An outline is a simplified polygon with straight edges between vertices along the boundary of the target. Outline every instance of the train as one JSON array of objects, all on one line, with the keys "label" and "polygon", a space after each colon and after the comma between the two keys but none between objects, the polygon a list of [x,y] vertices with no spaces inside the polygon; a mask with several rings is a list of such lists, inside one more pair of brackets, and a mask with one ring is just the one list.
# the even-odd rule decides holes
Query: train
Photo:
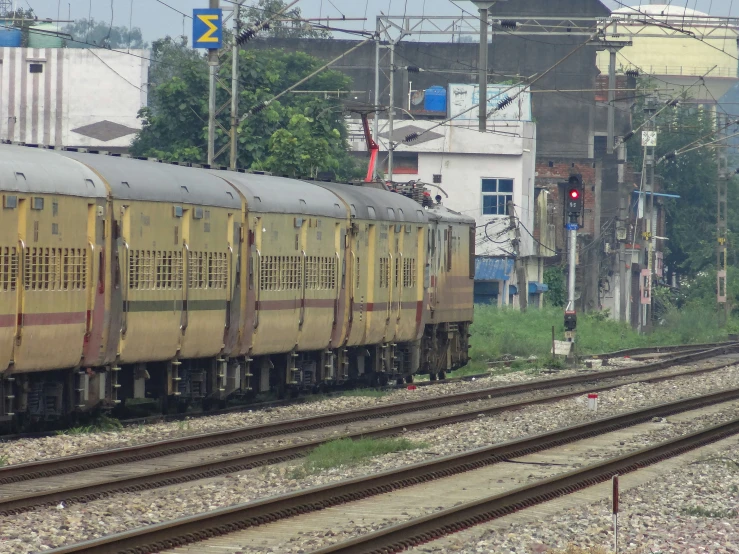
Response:
[{"label": "train", "polygon": [[436,380],[468,362],[470,328],[473,318],[475,221],[436,202],[426,206],[381,184],[351,184],[293,179],[261,173],[194,166],[78,149],[0,143],[0,399],[0,422],[31,422],[152,401],[169,411],[196,402],[211,405],[267,392],[283,395],[360,380],[375,385],[410,382],[421,372]]}]

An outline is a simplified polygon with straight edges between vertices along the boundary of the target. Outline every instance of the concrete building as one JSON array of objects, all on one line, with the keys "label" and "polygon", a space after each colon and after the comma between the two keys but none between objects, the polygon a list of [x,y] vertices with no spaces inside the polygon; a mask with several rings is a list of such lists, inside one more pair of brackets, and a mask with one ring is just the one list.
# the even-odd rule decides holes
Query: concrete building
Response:
[{"label": "concrete building", "polygon": [[[612,17],[616,23],[611,30],[622,32],[632,39],[633,44],[622,49],[617,55],[619,71],[638,70],[641,74],[653,77],[664,95],[673,96],[685,90],[688,98],[703,103],[715,103],[739,81],[739,66],[736,61],[739,56],[739,30],[736,20],[719,19],[687,7],[661,2],[642,2],[630,7],[621,7],[613,12]],[[608,74],[608,52],[600,52],[597,59],[598,67],[603,74]],[[672,32],[673,28],[681,29],[679,33]],[[696,81],[703,76],[703,80],[696,85]]]},{"label": "concrete building", "polygon": [[141,126],[137,116],[139,109],[147,105],[147,95],[149,52],[145,50],[132,50],[130,55],[105,49],[31,48],[7,48],[0,48],[0,140],[59,146],[98,148],[108,150],[125,150]]}]

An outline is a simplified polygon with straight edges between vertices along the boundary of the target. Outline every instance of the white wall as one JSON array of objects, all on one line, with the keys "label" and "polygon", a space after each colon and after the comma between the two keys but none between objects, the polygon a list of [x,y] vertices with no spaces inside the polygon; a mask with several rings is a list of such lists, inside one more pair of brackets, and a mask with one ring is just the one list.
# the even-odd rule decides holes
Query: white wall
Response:
[{"label": "white wall", "polygon": [[[433,183],[433,175],[440,174],[442,178],[441,188],[450,196],[442,201],[448,208],[475,217],[478,226],[477,255],[508,256],[514,251],[510,241],[516,237],[514,232],[503,232],[510,222],[508,216],[482,215],[482,178],[497,178],[512,179],[514,183],[513,199],[515,214],[523,225],[520,231],[519,255],[524,257],[535,255],[533,239],[526,229],[533,233],[534,227],[534,190],[536,147],[536,124],[529,122],[490,122],[489,129],[498,131],[481,134],[478,130],[455,126],[443,126],[431,129],[441,137],[423,142],[397,145],[396,152],[418,152],[418,175],[395,175],[395,181],[406,181],[418,179],[426,183]],[[403,128],[410,126],[430,129],[435,123],[431,121],[401,121],[396,124],[396,140],[405,135]]]},{"label": "white wall", "polygon": [[[148,50],[131,50],[132,55],[101,49],[61,49],[0,48],[0,138],[13,141],[60,146],[107,148],[127,148],[140,125],[136,112],[147,103]],[[91,124],[97,124],[103,128],[87,132],[93,135],[105,134],[101,139],[76,130]],[[39,64],[43,66],[41,73],[30,73],[30,64]]]}]

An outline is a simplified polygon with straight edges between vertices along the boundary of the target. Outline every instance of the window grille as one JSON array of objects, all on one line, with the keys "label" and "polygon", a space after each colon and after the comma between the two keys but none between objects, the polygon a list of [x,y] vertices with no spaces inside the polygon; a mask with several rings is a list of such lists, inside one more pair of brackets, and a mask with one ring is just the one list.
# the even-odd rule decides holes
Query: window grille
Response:
[{"label": "window grille", "polygon": [[359,289],[360,287],[360,270],[361,266],[360,263],[360,259],[357,255],[356,260],[356,288]]},{"label": "window grille", "polygon": [[[25,267],[25,289],[33,291],[55,291],[82,290],[86,289],[87,269],[87,249],[53,248],[31,247],[28,251]],[[17,256],[12,248],[11,264],[15,264],[14,272],[17,276]],[[0,290],[4,290],[4,281],[0,281]],[[15,276],[12,276],[12,287],[15,288]],[[0,268],[0,274],[4,275],[5,270]],[[1,261],[5,266],[5,255]]]},{"label": "window grille", "polygon": [[397,290],[398,289],[400,285],[400,258],[395,258],[394,277],[394,286]]},{"label": "window grille", "polygon": [[[271,291],[298,290],[302,287],[302,260],[301,256],[263,256],[260,271],[260,290]],[[225,257],[223,263],[225,269]]]},{"label": "window grille", "polygon": [[403,260],[403,288],[414,288],[416,285],[416,259],[407,258]]},{"label": "window grille", "polygon": [[15,247],[5,247],[0,249],[0,292],[11,292],[16,290],[17,283],[18,261],[17,251]]},{"label": "window grille", "polygon": [[129,289],[142,290],[181,290],[183,285],[183,262],[182,253],[178,251],[166,251],[134,250],[129,253],[129,271],[128,275]]},{"label": "window grille", "polygon": [[379,288],[389,288],[390,275],[389,258],[380,258],[379,263]]},{"label": "window grille", "polygon": [[209,253],[208,264],[208,287],[212,289],[226,289],[228,281],[228,271],[226,255],[225,253]]}]

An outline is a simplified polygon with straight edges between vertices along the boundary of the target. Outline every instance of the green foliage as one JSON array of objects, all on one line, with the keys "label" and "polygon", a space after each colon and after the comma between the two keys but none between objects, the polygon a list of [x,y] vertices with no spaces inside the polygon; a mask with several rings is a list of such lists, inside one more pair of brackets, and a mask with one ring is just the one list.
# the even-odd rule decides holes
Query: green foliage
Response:
[{"label": "green foliage", "polygon": [[[290,19],[293,21],[276,21],[270,22],[270,29],[260,32],[259,37],[269,36],[277,38],[330,38],[330,32],[311,27],[309,23],[301,21],[302,13],[300,8],[294,7],[282,13],[277,19],[284,20]],[[276,15],[287,4],[282,0],[259,0],[255,6],[246,7],[246,17],[242,18],[246,25],[252,25]]]},{"label": "green foliage", "polygon": [[356,465],[367,459],[391,453],[417,449],[425,447],[424,443],[416,443],[406,439],[389,438],[383,439],[342,439],[333,441],[323,444],[312,451],[307,457],[303,465],[305,473],[313,473],[323,470],[341,466],[351,466]]},{"label": "green foliage", "polygon": [[9,458],[6,456],[0,456],[0,468],[8,464]]},{"label": "green foliage", "polygon": [[564,307],[566,300],[566,291],[564,274],[561,267],[550,267],[544,271],[544,283],[549,286],[549,290],[544,297],[547,305],[558,307]]},{"label": "green foliage", "polygon": [[125,48],[131,48],[138,49],[147,48],[148,44],[143,39],[141,29],[137,27],[129,28],[121,26],[111,26],[109,22],[97,21],[93,18],[77,20],[63,28],[63,32],[71,35],[75,40],[67,40],[67,46],[74,48],[86,48],[91,43],[101,47],[114,49]]},{"label": "green foliage", "polygon": [[[320,171],[334,171],[340,179],[356,177],[357,169],[348,152],[346,127],[341,116],[342,108],[338,100],[311,94],[287,94],[256,114],[251,114],[238,125],[238,165],[245,168],[271,171],[277,174],[303,177],[314,176]],[[152,57],[159,63],[152,63],[150,106],[139,111],[144,126],[133,142],[131,150],[134,155],[155,157],[171,161],[205,162],[207,158],[208,66],[203,56],[189,48],[185,40],[168,38],[154,43]],[[240,80],[239,111],[243,114],[286,89],[322,65],[321,61],[304,53],[269,50],[240,50]],[[327,70],[303,84],[302,90],[348,90],[351,80],[339,72]],[[229,57],[220,68],[220,79],[230,81],[231,66]],[[228,143],[228,136],[218,127],[216,137],[216,151]],[[219,87],[217,105],[228,103],[229,95]],[[230,127],[229,114],[226,109],[218,118],[225,128]],[[227,165],[227,152],[217,159],[218,164]]]},{"label": "green foliage", "polygon": [[719,508],[715,509],[705,508],[701,506],[690,506],[683,509],[683,513],[687,515],[706,518],[719,519],[731,519],[735,518],[739,515],[736,510],[721,509]]},{"label": "green foliage", "polygon": [[[547,358],[551,358],[551,330],[553,325],[558,338],[564,337],[563,314],[561,309],[549,308],[530,310],[525,313],[511,309],[501,309],[489,306],[476,306],[474,323],[471,329],[471,366],[481,370],[487,369],[488,361],[509,355],[526,358],[532,355],[536,356],[540,365],[548,362]],[[589,355],[647,346],[717,342],[726,339],[727,329],[719,328],[715,311],[712,307],[689,305],[680,310],[671,308],[655,328],[654,332],[648,335],[640,335],[626,324],[607,319],[597,314],[578,317],[577,352],[581,355]]]},{"label": "green foliage", "polygon": [[64,435],[71,436],[89,434],[104,432],[117,432],[122,431],[123,427],[119,420],[110,417],[106,415],[99,415],[92,424],[88,425],[75,427],[65,430],[56,432],[57,435]]},{"label": "green foliage", "polygon": [[373,389],[358,389],[354,390],[348,391],[343,392],[341,396],[348,397],[359,397],[380,398],[388,395],[389,391]]},{"label": "green foliage", "polygon": [[[677,156],[658,165],[655,172],[657,182],[662,182],[662,191],[680,196],[679,200],[665,200],[667,215],[667,235],[670,239],[666,246],[666,264],[670,267],[680,268],[683,274],[695,275],[715,262],[716,228],[717,166],[715,148],[705,147]],[[710,108],[704,109],[691,103],[682,103],[678,107],[665,109],[655,119],[658,136],[658,144],[655,150],[656,159],[680,149],[714,131],[714,119]],[[729,259],[736,260],[736,247],[732,239],[739,223],[739,184],[732,178],[728,184]],[[633,128],[640,126],[645,119],[643,109],[645,96],[656,87],[649,80],[641,80],[638,85],[639,90],[635,96],[638,100],[633,110],[634,117]],[[638,172],[642,169],[643,153],[639,138],[635,136],[628,143],[628,156]],[[641,183],[637,182],[633,185],[638,189]],[[712,140],[714,136],[703,142]]]}]

